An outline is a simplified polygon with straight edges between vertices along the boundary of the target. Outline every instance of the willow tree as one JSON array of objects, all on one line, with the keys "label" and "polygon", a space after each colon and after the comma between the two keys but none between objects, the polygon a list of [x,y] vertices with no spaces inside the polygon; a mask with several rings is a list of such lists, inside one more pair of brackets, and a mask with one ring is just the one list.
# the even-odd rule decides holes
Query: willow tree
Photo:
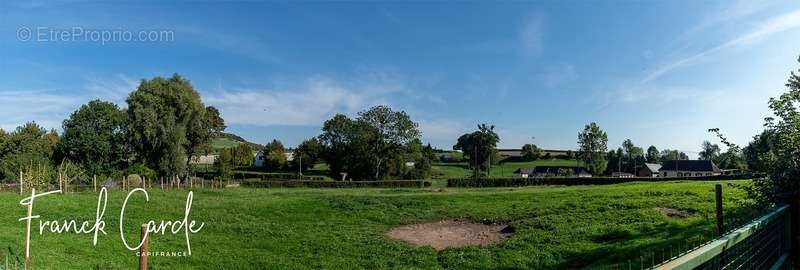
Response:
[{"label": "willow tree", "polygon": [[205,107],[198,93],[192,86],[190,82],[176,74],[169,78],[156,77],[149,80],[142,80],[137,89],[129,95],[127,100],[129,121],[129,138],[138,158],[162,175],[177,175],[185,173],[191,156],[210,141],[214,132],[224,130],[224,123],[214,109]]}]

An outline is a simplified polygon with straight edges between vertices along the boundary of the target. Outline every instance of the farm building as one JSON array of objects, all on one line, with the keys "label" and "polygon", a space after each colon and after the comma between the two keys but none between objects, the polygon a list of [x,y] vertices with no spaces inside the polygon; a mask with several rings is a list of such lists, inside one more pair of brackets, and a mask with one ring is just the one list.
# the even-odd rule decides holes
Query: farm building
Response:
[{"label": "farm building", "polygon": [[612,177],[619,178],[632,178],[636,175],[630,173],[624,172],[612,172]]},{"label": "farm building", "polygon": [[709,160],[670,160],[664,162],[663,166],[660,168],[659,173],[661,177],[690,177],[705,176],[720,175],[723,173],[716,164]]},{"label": "farm building", "polygon": [[193,156],[190,160],[189,164],[194,164],[203,165],[214,164],[218,156],[218,155],[214,154],[212,155],[207,155]]},{"label": "farm building", "polygon": [[[255,154],[254,161],[254,165],[252,166],[259,167],[264,167],[265,165],[266,160],[266,156],[263,151],[260,151]],[[290,150],[287,151],[283,153],[287,161],[293,161],[294,159],[294,152]]]},{"label": "farm building", "polygon": [[[518,158],[523,156],[522,149],[497,149],[498,154],[502,157],[509,158]],[[567,156],[572,155],[572,151],[568,150],[552,150],[542,149],[542,155],[548,155],[548,153],[551,157],[562,156]]]},{"label": "farm building", "polygon": [[593,176],[584,169],[585,168],[579,167],[548,166],[539,166],[531,168],[520,168],[514,171],[513,177],[516,178],[545,177],[552,176],[577,177],[589,177]]},{"label": "farm building", "polygon": [[659,175],[659,171],[662,166],[660,164],[650,163],[645,163],[645,167],[641,168],[637,173],[638,178],[639,177],[658,177]]}]

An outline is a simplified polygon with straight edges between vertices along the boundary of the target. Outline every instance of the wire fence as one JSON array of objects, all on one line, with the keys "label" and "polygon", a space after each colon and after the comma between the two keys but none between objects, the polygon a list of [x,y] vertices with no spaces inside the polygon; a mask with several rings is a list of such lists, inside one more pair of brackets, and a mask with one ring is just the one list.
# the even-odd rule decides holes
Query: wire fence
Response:
[{"label": "wire fence", "polygon": [[762,214],[753,219],[735,218],[727,218],[726,229],[722,235],[712,233],[697,235],[669,245],[647,249],[637,258],[614,264],[592,267],[588,269],[641,269],[760,269],[789,269],[788,263],[791,235],[791,218],[788,205],[758,212]]}]

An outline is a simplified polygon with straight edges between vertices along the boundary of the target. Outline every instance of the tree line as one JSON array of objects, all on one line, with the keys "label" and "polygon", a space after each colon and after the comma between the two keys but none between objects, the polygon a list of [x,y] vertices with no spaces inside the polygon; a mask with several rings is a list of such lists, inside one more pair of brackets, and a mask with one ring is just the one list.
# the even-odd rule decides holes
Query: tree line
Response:
[{"label": "tree line", "polygon": [[126,99],[127,108],[121,108],[112,102],[96,100],[84,104],[63,121],[63,134],[57,134],[56,130],[47,131],[34,122],[27,123],[8,133],[0,129],[0,178],[18,178],[20,172],[26,172],[27,178],[34,177],[44,179],[53,179],[59,168],[72,167],[76,177],[83,176],[118,177],[127,174],[170,176],[186,174],[192,156],[210,150],[209,141],[226,127],[217,109],[203,104],[198,93],[187,79],[175,74],[168,78],[157,77],[141,81],[138,86]]}]

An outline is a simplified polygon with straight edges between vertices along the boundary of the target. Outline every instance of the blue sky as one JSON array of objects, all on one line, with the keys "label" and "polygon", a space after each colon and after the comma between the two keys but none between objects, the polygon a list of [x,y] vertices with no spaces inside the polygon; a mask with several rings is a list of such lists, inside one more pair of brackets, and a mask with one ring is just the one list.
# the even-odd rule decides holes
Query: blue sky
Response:
[{"label": "blue sky", "polygon": [[[81,105],[96,97],[123,105],[125,97],[142,79],[179,73],[191,80],[206,104],[218,106],[231,131],[259,144],[277,137],[289,146],[319,133],[321,123],[336,113],[352,114],[376,104],[386,104],[409,113],[419,124],[425,141],[449,149],[459,135],[484,122],[495,124],[501,136],[501,147],[517,147],[532,140],[543,148],[574,149],[578,131],[588,122],[597,121],[609,134],[609,148],[615,148],[627,137],[639,145],[683,150],[694,156],[703,140],[715,140],[706,129],[718,127],[736,143],[745,144],[761,129],[769,97],[782,93],[788,73],[800,66],[800,4],[796,1],[601,1],[382,3],[196,2],[158,3],[154,2],[6,1],[0,4],[0,126],[7,131],[31,119],[49,128],[60,128],[60,122]],[[171,39],[97,41],[87,33],[115,32],[171,32]],[[75,32],[76,28],[85,34],[62,38],[47,36],[54,31]],[[20,37],[23,30],[30,30],[30,38]]]}]

